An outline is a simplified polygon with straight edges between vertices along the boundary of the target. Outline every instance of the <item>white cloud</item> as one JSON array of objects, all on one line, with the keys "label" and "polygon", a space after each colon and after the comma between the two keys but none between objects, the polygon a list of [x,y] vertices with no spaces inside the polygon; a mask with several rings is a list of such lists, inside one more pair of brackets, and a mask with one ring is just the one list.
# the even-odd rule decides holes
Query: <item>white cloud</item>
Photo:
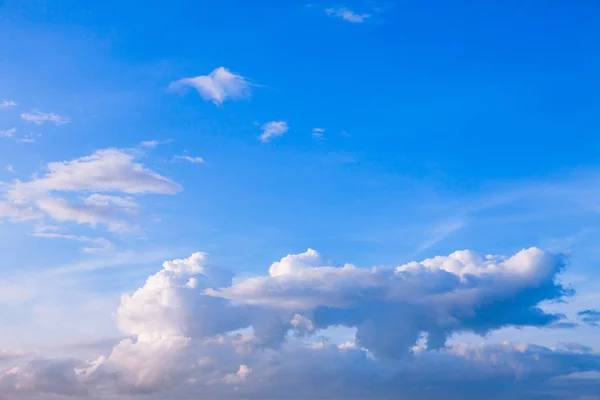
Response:
[{"label": "white cloud", "polygon": [[17,106],[18,105],[16,102],[8,100],[2,100],[4,101],[0,102],[0,109],[4,108],[8,108]]},{"label": "white cloud", "polygon": [[8,172],[13,173],[15,172],[14,166],[12,164],[8,164],[5,168]]},{"label": "white cloud", "polygon": [[37,210],[31,207],[20,205],[16,205],[12,203],[4,201],[0,201],[0,220],[6,218],[16,222],[18,222],[42,218],[43,215]]},{"label": "white cloud", "polygon": [[312,131],[312,136],[317,139],[319,139],[323,138],[325,130],[326,129],[320,128],[313,128]]},{"label": "white cloud", "polygon": [[262,127],[262,133],[259,138],[263,143],[269,142],[272,138],[281,136],[287,132],[289,128],[288,127],[287,122],[283,121],[272,121],[265,123]]},{"label": "white cloud", "polygon": [[20,115],[23,120],[39,125],[48,122],[52,123],[56,125],[63,125],[69,123],[70,121],[69,117],[64,117],[54,113],[46,113],[35,110],[28,113],[23,113]]},{"label": "white cloud", "polygon": [[[183,189],[180,185],[148,169],[143,165],[135,161],[136,153],[118,149],[104,149],[96,152],[90,156],[80,158],[70,161],[48,163],[46,174],[26,182],[18,181],[4,185],[5,199],[0,204],[0,217],[9,218],[14,221],[26,219],[40,218],[44,215],[58,222],[75,222],[79,224],[87,224],[93,227],[103,223],[111,232],[125,232],[134,231],[139,228],[119,217],[124,214],[136,214],[138,206],[132,195],[151,193],[162,194],[174,194]],[[77,202],[67,195],[73,192],[91,193]],[[56,196],[61,191],[66,197]],[[116,194],[126,194],[130,196],[120,196]]]},{"label": "white cloud", "polygon": [[110,148],[97,151],[90,156],[79,158],[72,161],[52,162],[47,165],[48,171],[43,177],[27,182],[16,182],[11,191],[12,197],[38,192],[59,191],[119,192],[130,194],[155,193],[162,194],[173,194],[182,190],[181,186],[166,178],[146,168],[142,164],[135,162],[135,154],[120,149]]},{"label": "white cloud", "polygon": [[161,140],[163,141],[156,140],[142,141],[139,145],[139,147],[152,148],[154,148],[158,146],[159,145],[166,144],[172,142],[171,138],[166,140]]},{"label": "white cloud", "polygon": [[11,128],[9,129],[0,129],[0,137],[12,138],[16,132],[18,130],[15,128]]},{"label": "white cloud", "polygon": [[178,155],[174,157],[175,159],[182,160],[192,163],[196,164],[197,163],[203,163],[206,161],[201,157],[197,157],[199,156],[194,157],[185,155]]},{"label": "white cloud", "polygon": [[[265,397],[286,399],[331,398],[384,399],[402,394],[402,399],[443,398],[484,398],[492,392],[502,398],[533,399],[542,389],[552,394],[551,378],[600,370],[600,354],[576,345],[556,349],[513,343],[477,345],[461,343],[444,346],[445,333],[473,330],[482,335],[503,325],[528,326],[548,325],[559,317],[546,314],[536,307],[542,301],[562,297],[562,288],[554,281],[563,266],[563,260],[534,248],[522,251],[511,257],[485,256],[467,250],[391,268],[359,268],[351,265],[331,266],[315,250],[285,257],[270,266],[269,275],[232,284],[231,274],[213,266],[204,252],[167,262],[134,293],[123,295],[115,319],[122,334],[132,337],[119,342],[109,354],[92,361],[42,359],[0,371],[0,391],[6,396],[50,397],[54,394],[91,398],[127,398],[134,395],[151,398],[192,398],[199,393],[208,398],[256,399]],[[318,335],[326,326],[356,326],[356,340],[338,345],[321,339],[316,345],[303,337]],[[591,393],[574,381],[566,398],[578,398]],[[401,357],[398,348],[410,353],[412,357]],[[285,335],[292,329],[302,332],[297,336]],[[420,334],[425,334],[427,345],[419,343]],[[249,327],[246,333],[235,333]]]},{"label": "white cloud", "polygon": [[345,7],[340,7],[336,8],[329,8],[325,10],[328,16],[337,17],[349,22],[354,23],[363,23],[366,19],[372,16],[369,14],[359,14]]},{"label": "white cloud", "polygon": [[125,197],[109,195],[97,194],[97,193],[89,196],[84,199],[84,203],[88,205],[95,206],[107,207],[111,205],[111,204],[120,207],[124,209],[128,209],[132,210],[138,208],[138,205],[134,198],[129,196]]},{"label": "white cloud", "polygon": [[207,75],[203,75],[194,77],[181,79],[170,84],[170,89],[180,89],[189,86],[195,88],[204,100],[212,101],[216,105],[221,105],[228,99],[236,100],[250,96],[250,88],[251,84],[243,77],[235,74],[223,67],[218,67]]},{"label": "white cloud", "polygon": [[105,238],[97,237],[92,237],[77,235],[59,233],[56,231],[61,229],[57,227],[38,226],[31,235],[37,237],[55,239],[64,239],[96,245],[93,247],[85,247],[81,249],[84,253],[95,254],[107,251],[112,250],[113,244]]}]

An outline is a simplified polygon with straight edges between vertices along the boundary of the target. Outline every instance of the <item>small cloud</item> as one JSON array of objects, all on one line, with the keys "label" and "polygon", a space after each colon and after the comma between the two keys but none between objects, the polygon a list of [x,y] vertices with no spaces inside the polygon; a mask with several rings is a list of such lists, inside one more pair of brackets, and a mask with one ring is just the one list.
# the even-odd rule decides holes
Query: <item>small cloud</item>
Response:
[{"label": "small cloud", "polygon": [[190,86],[196,89],[203,99],[211,101],[216,105],[221,106],[225,100],[230,99],[236,100],[250,96],[250,83],[244,77],[235,74],[223,67],[219,67],[207,75],[203,75],[189,78],[184,78],[174,82],[169,85],[169,89],[176,90]]},{"label": "small cloud", "polygon": [[13,127],[14,128],[6,129],[0,129],[0,137],[10,138],[14,137],[15,132],[16,134],[17,129]]},{"label": "small cloud", "polygon": [[366,19],[372,16],[369,14],[358,14],[351,10],[345,7],[339,7],[335,8],[329,8],[324,11],[330,16],[340,18],[346,21],[353,23],[363,23]]},{"label": "small cloud", "polygon": [[588,309],[590,310],[585,310],[578,313],[578,315],[584,323],[588,324],[588,325],[596,327],[600,327],[600,311],[593,309]]},{"label": "small cloud", "polygon": [[326,129],[320,128],[313,128],[312,131],[312,136],[317,139],[319,139],[323,138],[325,130]]},{"label": "small cloud", "polygon": [[183,155],[178,155],[174,157],[174,159],[187,161],[188,162],[196,164],[200,163],[204,163],[206,161],[201,157],[195,157]]},{"label": "small cloud", "polygon": [[113,244],[105,238],[99,237],[92,237],[58,233],[61,228],[54,226],[37,225],[33,233],[29,235],[42,238],[57,239],[62,239],[75,241],[95,245],[92,247],[85,247],[81,249],[84,253],[93,254],[109,251],[113,249]]},{"label": "small cloud", "polygon": [[138,145],[139,147],[150,148],[154,148],[158,146],[159,145],[166,144],[171,142],[174,140],[168,139],[167,140],[163,140],[161,141],[157,140],[143,141]]},{"label": "small cloud", "polygon": [[15,170],[13,166],[14,165],[8,164],[5,168],[8,172],[13,173],[15,172]]},{"label": "small cloud", "polygon": [[69,123],[70,121],[69,117],[64,117],[54,113],[46,113],[35,110],[28,113],[23,113],[19,116],[24,120],[35,124],[40,125],[46,122],[50,122],[56,125],[63,125]]},{"label": "small cloud", "polygon": [[14,107],[18,105],[16,102],[7,100],[3,100],[5,101],[0,102],[0,108],[7,108]]},{"label": "small cloud", "polygon": [[289,129],[286,121],[271,121],[266,123],[262,126],[263,133],[260,135],[259,139],[264,143],[269,142],[272,138],[276,137],[281,136],[286,133]]}]

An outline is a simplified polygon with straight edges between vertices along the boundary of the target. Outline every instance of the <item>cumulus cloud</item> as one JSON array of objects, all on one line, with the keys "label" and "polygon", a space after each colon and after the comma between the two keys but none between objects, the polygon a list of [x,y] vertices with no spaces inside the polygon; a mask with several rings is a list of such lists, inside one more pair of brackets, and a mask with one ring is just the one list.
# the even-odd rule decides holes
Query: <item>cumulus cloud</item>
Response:
[{"label": "cumulus cloud", "polygon": [[[47,171],[44,175],[25,182],[18,180],[4,185],[5,199],[0,204],[0,218],[4,217],[16,220],[39,218],[43,215],[60,222],[75,222],[79,224],[87,224],[93,227],[103,223],[110,231],[121,232],[136,230],[136,226],[120,219],[119,215],[136,213],[137,204],[132,195],[153,193],[158,194],[173,194],[183,189],[180,185],[150,170],[140,163],[136,162],[136,153],[119,149],[104,149],[87,156],[70,161],[54,162],[48,164]],[[79,200],[67,195],[80,192],[91,193]]]},{"label": "cumulus cloud", "polygon": [[[338,266],[326,262],[316,250],[289,255],[271,265],[267,275],[233,284],[231,273],[214,265],[205,253],[196,253],[187,258],[168,261],[134,293],[123,295],[116,316],[117,327],[128,339],[121,340],[109,354],[92,361],[62,360],[40,360],[0,372],[0,392],[9,395],[61,395],[123,398],[135,394],[162,398],[196,398],[199,393],[208,398],[355,398],[448,399],[481,398],[493,393],[501,398],[532,399],[554,379],[575,372],[600,371],[600,353],[572,344],[555,349],[525,344],[504,343],[491,345],[445,344],[448,334],[467,331],[483,334],[504,326],[547,326],[563,318],[543,311],[537,306],[543,301],[559,299],[567,292],[556,280],[566,260],[531,247],[510,257],[486,256],[468,250],[390,268],[360,268],[350,264]],[[315,344],[308,341],[328,327],[341,325],[356,328],[355,341],[339,345],[325,341]],[[577,393],[581,396],[589,393],[580,389]]]},{"label": "cumulus cloud", "polygon": [[35,124],[40,125],[46,122],[54,123],[52,124],[56,125],[63,125],[69,123],[70,119],[66,117],[53,113],[47,113],[34,110],[27,113],[20,114],[21,119]]},{"label": "cumulus cloud", "polygon": [[249,97],[251,84],[243,77],[233,73],[223,67],[218,67],[207,75],[203,75],[199,76],[181,79],[170,84],[169,88],[175,90],[187,87],[191,87],[195,88],[203,99],[211,101],[216,105],[221,106],[226,99],[238,100],[242,98]]},{"label": "cumulus cloud", "polygon": [[288,131],[288,127],[287,122],[283,121],[272,121],[265,123],[262,127],[262,133],[259,138],[263,143],[269,142],[272,138],[281,136]]},{"label": "cumulus cloud", "polygon": [[0,102],[0,109],[5,108],[9,108],[14,107],[18,105],[16,102],[9,100],[4,100]]},{"label": "cumulus cloud", "polygon": [[344,20],[353,23],[363,23],[366,19],[372,16],[369,14],[359,14],[345,7],[335,7],[333,8],[329,8],[324,11],[330,16],[343,19]]}]

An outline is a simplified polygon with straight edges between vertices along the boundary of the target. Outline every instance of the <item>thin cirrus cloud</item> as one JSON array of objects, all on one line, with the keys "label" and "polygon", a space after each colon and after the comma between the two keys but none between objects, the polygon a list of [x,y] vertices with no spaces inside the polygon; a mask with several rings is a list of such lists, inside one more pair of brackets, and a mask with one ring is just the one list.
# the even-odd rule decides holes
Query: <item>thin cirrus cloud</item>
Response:
[{"label": "thin cirrus cloud", "polygon": [[268,142],[272,139],[284,135],[289,129],[287,122],[283,121],[272,121],[265,123],[261,128],[263,133],[259,136],[259,140],[264,143]]},{"label": "thin cirrus cloud", "polygon": [[70,119],[66,117],[53,113],[47,113],[34,110],[27,113],[20,114],[21,119],[35,124],[39,125],[43,124],[47,122],[52,123],[55,125],[63,125],[69,123]]},{"label": "thin cirrus cloud", "polygon": [[186,161],[193,164],[200,164],[205,162],[204,158],[198,156],[178,155],[177,155],[173,157],[175,158],[173,159],[178,160]]},{"label": "thin cirrus cloud", "polygon": [[83,247],[81,250],[85,253],[92,254],[96,254],[112,250],[114,244],[105,238],[99,237],[93,237],[78,235],[67,234],[61,233],[59,227],[41,225],[36,227],[34,233],[30,234],[32,236],[53,239],[63,239],[95,245],[92,247]]},{"label": "thin cirrus cloud", "polygon": [[172,90],[179,90],[188,87],[196,89],[202,98],[213,103],[220,107],[227,99],[236,100],[249,97],[251,84],[243,76],[232,73],[224,67],[218,67],[207,75],[202,75],[194,77],[183,78],[172,83],[168,86]]},{"label": "thin cirrus cloud", "polygon": [[362,23],[372,15],[368,14],[361,14],[357,13],[346,7],[333,7],[325,10],[326,14],[330,16],[342,19],[348,22],[355,23]]},{"label": "thin cirrus cloud", "polygon": [[[525,327],[529,326],[548,327],[564,318],[539,309],[540,302],[563,299],[567,292],[556,279],[566,265],[563,258],[532,247],[509,257],[487,256],[466,250],[392,268],[362,268],[349,264],[334,266],[313,250],[286,256],[271,265],[265,275],[233,283],[232,272],[215,267],[206,253],[196,253],[187,258],[168,261],[136,291],[123,295],[115,316],[117,327],[126,338],[95,360],[40,358],[0,371],[0,391],[8,397],[26,393],[29,397],[70,395],[81,399],[142,394],[164,398],[193,398],[199,392],[210,398],[277,398],[295,400],[310,398],[386,399],[402,393],[403,399],[446,398],[450,390],[456,398],[484,398],[491,388],[502,398],[535,399],[540,390],[551,393],[556,378],[562,378],[561,387],[577,399],[595,393],[566,375],[600,370],[600,355],[589,348],[574,343],[555,349],[527,344],[446,344],[447,338],[456,332],[472,332],[483,335],[505,326]],[[338,344],[318,340],[325,328],[340,325],[355,328],[354,340]],[[484,387],[473,382],[485,382]]]}]

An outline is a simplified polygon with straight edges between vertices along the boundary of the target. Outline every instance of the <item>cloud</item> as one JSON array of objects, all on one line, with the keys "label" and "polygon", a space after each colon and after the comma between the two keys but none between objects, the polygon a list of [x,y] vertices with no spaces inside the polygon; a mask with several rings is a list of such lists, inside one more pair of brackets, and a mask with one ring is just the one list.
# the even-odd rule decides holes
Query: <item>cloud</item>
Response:
[{"label": "cloud", "polygon": [[366,19],[372,16],[369,14],[358,14],[351,10],[345,7],[340,7],[336,8],[329,8],[324,11],[330,16],[340,18],[346,21],[353,23],[363,23]]},{"label": "cloud", "polygon": [[68,234],[63,234],[56,231],[61,229],[57,227],[38,226],[31,235],[37,237],[55,239],[64,239],[96,245],[93,247],[85,247],[81,249],[84,253],[95,254],[108,251],[113,249],[113,244],[105,238],[97,237],[92,237]]},{"label": "cloud", "polygon": [[585,310],[578,313],[578,315],[584,323],[588,324],[592,326],[599,327],[600,325],[600,311],[592,309],[588,310]]},{"label": "cloud", "polygon": [[244,77],[235,74],[223,67],[218,67],[207,75],[203,75],[194,77],[181,79],[170,84],[170,89],[176,90],[184,88],[189,86],[195,88],[203,99],[211,101],[216,105],[220,106],[228,99],[236,100],[250,96],[250,84]]},{"label": "cloud", "polygon": [[0,362],[10,360],[14,360],[16,359],[29,357],[35,355],[35,353],[33,352],[28,352],[20,350],[14,350],[0,349]]},{"label": "cloud", "polygon": [[63,125],[71,122],[68,117],[64,117],[54,113],[46,113],[35,110],[28,113],[24,113],[20,114],[21,119],[35,124],[40,125],[46,122],[54,123],[52,124],[56,125]]},{"label": "cloud", "polygon": [[325,130],[326,129],[320,128],[313,128],[312,131],[312,136],[317,139],[319,139],[323,138]]},{"label": "cloud", "polygon": [[15,171],[14,166],[11,164],[7,164],[5,168],[7,172],[14,173]]},{"label": "cloud", "polygon": [[6,218],[10,220],[15,222],[19,222],[36,219],[42,218],[43,215],[32,207],[17,205],[4,201],[0,201],[0,220]]},{"label": "cloud", "polygon": [[[560,299],[567,291],[555,280],[565,264],[564,258],[531,248],[509,257],[483,255],[466,250],[390,268],[361,268],[348,264],[339,267],[325,262],[317,251],[288,255],[271,265],[267,275],[233,284],[232,274],[213,265],[206,253],[196,253],[187,258],[168,261],[135,292],[123,295],[114,320],[125,337],[108,354],[92,361],[40,359],[19,367],[0,370],[0,392],[7,395],[44,396],[55,394],[121,399],[133,395],[151,398],[194,398],[199,393],[208,398],[254,399],[259,398],[299,399],[312,398],[404,399],[441,398],[447,399],[482,398],[493,393],[499,398],[536,399],[541,390],[551,390],[552,380],[569,374],[600,370],[600,354],[574,343],[557,349],[517,343],[489,344],[444,343],[450,333],[471,331],[481,335],[504,326],[549,326],[563,317],[546,313],[537,307],[540,302]],[[310,341],[329,327],[341,325],[356,328],[355,341],[343,344]],[[571,398],[595,393],[573,383],[564,382]]]},{"label": "cloud", "polygon": [[8,100],[2,100],[4,101],[0,102],[0,109],[5,108],[9,108],[14,107],[18,105],[16,102]]},{"label": "cloud", "polygon": [[[105,225],[112,232],[126,232],[138,230],[136,226],[119,218],[125,214],[136,214],[138,206],[132,195],[149,194],[174,194],[183,189],[180,185],[146,168],[143,164],[136,162],[137,153],[124,150],[111,148],[97,151],[90,156],[79,158],[71,161],[55,162],[47,164],[47,171],[44,175],[25,182],[17,180],[9,184],[4,184],[5,198],[0,204],[0,217],[9,218],[13,221],[45,217],[61,222],[74,222],[95,227],[99,224]],[[89,193],[77,201],[71,193]]]},{"label": "cloud", "polygon": [[142,164],[135,162],[135,154],[121,149],[111,148],[97,151],[90,156],[82,157],[71,161],[53,162],[47,165],[48,172],[42,177],[28,182],[16,182],[9,194],[14,198],[37,192],[74,191],[105,192],[120,192],[130,194],[156,193],[161,194],[174,194],[182,190],[180,185],[146,168]]},{"label": "cloud", "polygon": [[201,157],[193,157],[185,155],[178,155],[174,157],[175,159],[182,160],[192,163],[196,164],[197,163],[203,163],[206,161]]},{"label": "cloud", "polygon": [[0,130],[0,137],[11,138],[13,137],[17,130],[16,128],[12,128],[8,129],[4,129]]},{"label": "cloud", "polygon": [[287,132],[289,128],[288,127],[287,122],[283,121],[272,121],[265,123],[262,127],[262,133],[259,138],[263,143],[269,142],[272,138],[281,136]]},{"label": "cloud", "polygon": [[161,141],[157,140],[143,141],[139,144],[139,147],[150,148],[154,148],[158,146],[158,145],[165,144],[172,142],[174,140],[168,139],[167,140],[163,140]]}]

